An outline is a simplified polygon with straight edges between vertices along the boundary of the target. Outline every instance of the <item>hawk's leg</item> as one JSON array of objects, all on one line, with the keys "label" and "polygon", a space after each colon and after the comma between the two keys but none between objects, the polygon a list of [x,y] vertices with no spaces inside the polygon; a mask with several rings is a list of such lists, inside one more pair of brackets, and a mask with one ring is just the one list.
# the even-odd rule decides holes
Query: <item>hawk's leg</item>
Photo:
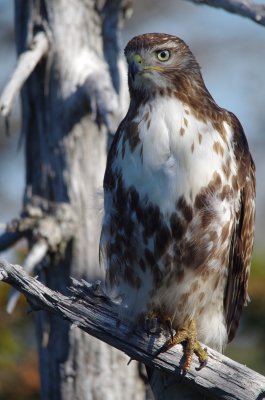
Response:
[{"label": "hawk's leg", "polygon": [[186,346],[184,348],[184,356],[183,375],[185,375],[189,369],[191,364],[193,352],[197,355],[200,365],[196,370],[202,369],[207,363],[208,357],[207,350],[202,348],[201,344],[197,341],[197,334],[196,323],[194,319],[188,323],[182,328],[178,330],[171,340],[167,341],[163,347],[157,352],[156,356],[162,352],[166,352],[166,351],[174,346],[183,342],[186,342]]}]

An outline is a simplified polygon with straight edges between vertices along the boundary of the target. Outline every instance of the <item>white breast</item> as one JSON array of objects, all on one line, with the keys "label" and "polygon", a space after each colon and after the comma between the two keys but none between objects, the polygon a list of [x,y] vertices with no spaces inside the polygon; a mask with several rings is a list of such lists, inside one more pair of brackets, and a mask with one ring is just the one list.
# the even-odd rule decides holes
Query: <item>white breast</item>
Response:
[{"label": "white breast", "polygon": [[[159,205],[161,211],[167,214],[172,212],[172,207],[175,207],[175,200],[183,195],[188,202],[193,201],[202,187],[208,185],[215,171],[219,173],[222,179],[222,164],[226,154],[232,155],[232,150],[224,141],[222,145],[225,153],[223,158],[213,151],[214,142],[222,140],[220,134],[215,130],[210,122],[205,123],[195,118],[190,109],[176,99],[161,97],[140,108],[138,116],[133,120],[139,124],[139,134],[141,142],[132,153],[127,142],[124,160],[120,155],[117,160],[118,164],[122,167],[124,183],[126,187],[135,186],[143,199],[146,195],[154,203]],[[146,113],[150,113],[150,122],[144,118]],[[228,142],[231,132],[226,125]],[[231,168],[236,169],[234,161]]]}]

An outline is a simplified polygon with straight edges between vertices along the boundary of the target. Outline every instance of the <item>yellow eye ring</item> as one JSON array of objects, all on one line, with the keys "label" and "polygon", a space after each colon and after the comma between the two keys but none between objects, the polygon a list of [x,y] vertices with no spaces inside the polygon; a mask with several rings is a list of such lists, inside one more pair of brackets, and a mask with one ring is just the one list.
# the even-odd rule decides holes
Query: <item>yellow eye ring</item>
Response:
[{"label": "yellow eye ring", "polygon": [[157,55],[158,60],[163,62],[168,60],[170,57],[170,51],[168,50],[160,50],[156,52],[156,57]]}]

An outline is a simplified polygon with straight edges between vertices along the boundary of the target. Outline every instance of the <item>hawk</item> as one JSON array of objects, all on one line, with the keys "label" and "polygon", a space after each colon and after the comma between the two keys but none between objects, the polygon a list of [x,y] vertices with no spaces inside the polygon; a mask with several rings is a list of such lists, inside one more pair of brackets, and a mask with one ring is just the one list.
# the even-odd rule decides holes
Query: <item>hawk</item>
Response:
[{"label": "hawk", "polygon": [[242,310],[248,299],[247,289],[253,243],[255,210],[255,169],[242,126],[234,114],[218,106],[205,86],[197,61],[184,41],[175,36],[157,33],[151,33],[134,37],[126,46],[125,53],[129,66],[128,77],[130,104],[127,114],[116,132],[108,155],[104,181],[104,215],[100,245],[100,251],[106,262],[106,284],[112,296],[120,300],[121,304],[120,318],[130,319],[134,324],[142,324],[151,332],[159,326],[169,329],[171,336],[163,351],[178,343],[187,342],[184,358],[184,373],[189,369],[193,352],[198,356],[201,368],[207,362],[207,351],[201,347],[201,342],[219,351],[234,337]]}]

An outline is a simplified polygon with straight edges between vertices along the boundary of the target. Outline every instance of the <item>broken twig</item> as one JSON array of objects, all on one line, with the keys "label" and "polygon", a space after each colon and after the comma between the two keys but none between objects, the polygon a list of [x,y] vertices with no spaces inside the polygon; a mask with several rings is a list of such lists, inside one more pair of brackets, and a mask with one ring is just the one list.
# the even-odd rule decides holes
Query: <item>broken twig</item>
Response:
[{"label": "broken twig", "polygon": [[221,8],[231,13],[248,18],[261,25],[265,26],[265,4],[261,4],[250,1],[242,0],[187,0],[196,4],[207,5],[217,8]]},{"label": "broken twig", "polygon": [[47,53],[49,45],[48,40],[46,35],[43,31],[37,33],[33,38],[32,45],[30,49],[24,52],[19,56],[17,64],[15,69],[2,94],[0,98],[0,111],[3,117],[8,117],[9,113],[10,114],[15,97],[19,94],[21,88],[43,56]]},{"label": "broken twig", "polygon": [[[40,240],[36,243],[35,243],[26,257],[23,264],[23,268],[27,273],[31,273],[37,264],[39,264],[43,259],[44,258],[48,251],[48,244],[45,240]],[[16,305],[20,295],[20,292],[12,287],[9,297],[6,309],[10,315],[13,311]]]}]

